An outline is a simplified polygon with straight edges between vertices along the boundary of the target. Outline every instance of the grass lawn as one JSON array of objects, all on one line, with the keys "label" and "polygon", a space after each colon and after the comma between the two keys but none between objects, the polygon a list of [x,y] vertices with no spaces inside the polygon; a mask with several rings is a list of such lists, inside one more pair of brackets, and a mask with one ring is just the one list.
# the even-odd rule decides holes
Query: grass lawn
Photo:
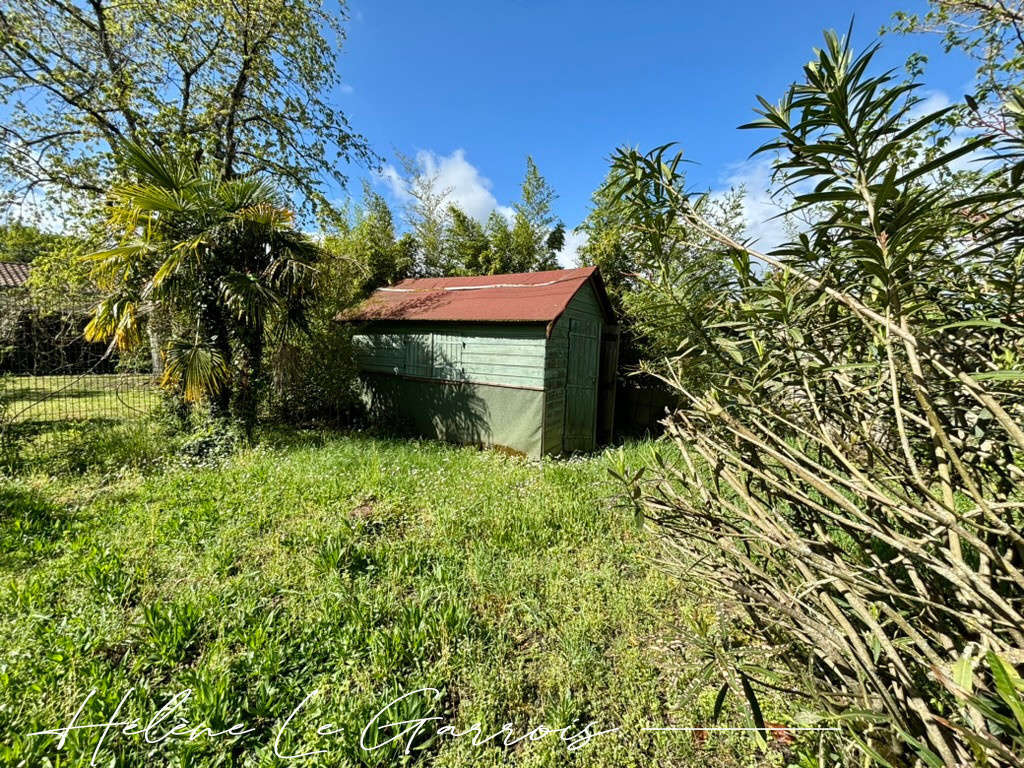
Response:
[{"label": "grass lawn", "polygon": [[[687,619],[710,615],[712,608],[653,565],[654,546],[629,513],[611,504],[612,487],[603,457],[541,463],[436,443],[306,433],[281,436],[215,467],[183,468],[170,465],[141,474],[26,476],[0,481],[0,765],[87,765],[100,739],[99,729],[73,731],[61,752],[55,736],[27,736],[67,724],[94,688],[77,724],[104,723],[128,693],[117,719],[149,721],[176,692],[192,691],[181,707],[144,736],[111,731],[96,752],[95,765],[252,766],[434,765],[441,766],[668,766],[762,764],[746,735],[642,732],[641,727],[708,723],[716,690],[687,691]],[[412,695],[388,711],[379,723],[433,716],[408,756],[397,742],[372,752],[359,748],[360,732],[379,710],[404,693],[436,687],[440,696]],[[504,747],[505,734],[477,747],[470,737],[432,736],[447,722],[463,730],[478,722],[487,736],[511,722],[515,737],[539,726],[579,731],[590,720],[594,730],[621,727],[571,753],[557,734]],[[156,741],[180,720],[219,731],[240,723],[252,731],[236,737],[178,734]],[[367,731],[370,745],[385,741],[401,729]],[[741,713],[726,706],[726,724],[745,725]],[[274,756],[275,738],[280,755],[325,750],[297,760]],[[286,727],[289,713],[312,695]]]}]

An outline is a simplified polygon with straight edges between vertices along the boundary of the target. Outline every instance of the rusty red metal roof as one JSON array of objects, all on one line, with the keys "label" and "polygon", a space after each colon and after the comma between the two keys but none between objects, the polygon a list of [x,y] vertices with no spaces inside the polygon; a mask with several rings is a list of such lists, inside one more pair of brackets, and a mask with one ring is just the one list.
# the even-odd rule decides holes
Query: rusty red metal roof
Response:
[{"label": "rusty red metal roof", "polygon": [[549,322],[560,316],[576,292],[587,282],[593,280],[601,302],[607,307],[607,300],[596,267],[478,276],[408,279],[374,292],[365,302],[349,312],[340,314],[338,319],[352,321],[377,321],[386,320],[508,322]]},{"label": "rusty red metal roof", "polygon": [[0,262],[0,288],[9,287],[19,287],[25,284],[29,276],[30,268],[29,264],[20,263]]}]

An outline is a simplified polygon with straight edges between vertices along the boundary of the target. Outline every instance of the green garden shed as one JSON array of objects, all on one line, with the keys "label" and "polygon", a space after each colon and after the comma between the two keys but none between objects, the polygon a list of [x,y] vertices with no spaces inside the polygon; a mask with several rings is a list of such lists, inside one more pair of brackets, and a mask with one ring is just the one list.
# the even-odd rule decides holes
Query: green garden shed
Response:
[{"label": "green garden shed", "polygon": [[411,279],[378,290],[354,311],[340,318],[357,324],[354,339],[364,398],[373,418],[393,424],[402,424],[418,433],[448,441],[500,447],[533,457],[590,450],[611,438],[619,333],[598,269],[591,268],[467,277]]}]

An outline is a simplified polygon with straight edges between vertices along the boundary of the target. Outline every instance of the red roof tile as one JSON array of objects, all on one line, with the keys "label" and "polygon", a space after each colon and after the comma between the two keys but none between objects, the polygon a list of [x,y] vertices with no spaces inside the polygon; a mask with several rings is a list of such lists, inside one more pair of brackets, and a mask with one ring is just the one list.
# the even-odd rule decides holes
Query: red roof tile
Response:
[{"label": "red roof tile", "polygon": [[18,287],[24,285],[28,278],[30,269],[29,264],[17,263],[0,262],[0,288],[9,287]]},{"label": "red roof tile", "polygon": [[606,301],[595,266],[565,270],[463,277],[407,279],[386,288],[378,289],[362,304],[350,312],[341,314],[338,319],[360,321],[387,320],[507,322],[549,322],[560,316],[574,295],[592,276],[596,276],[600,301]]}]

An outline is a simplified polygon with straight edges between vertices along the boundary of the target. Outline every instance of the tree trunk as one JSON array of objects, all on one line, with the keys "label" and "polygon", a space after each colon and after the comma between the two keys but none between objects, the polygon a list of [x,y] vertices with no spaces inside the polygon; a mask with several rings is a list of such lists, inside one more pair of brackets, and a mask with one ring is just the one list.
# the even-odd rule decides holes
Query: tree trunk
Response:
[{"label": "tree trunk", "polygon": [[209,394],[210,414],[213,419],[225,419],[229,417],[235,376],[233,368],[232,351],[227,324],[222,307],[218,304],[216,296],[211,291],[204,299],[200,309],[200,327],[210,334],[210,342],[223,359],[226,370],[226,378],[218,390]]},{"label": "tree trunk", "polygon": [[251,437],[257,422],[259,404],[263,389],[263,354],[264,340],[261,326],[246,326],[239,330],[239,344],[236,358],[235,377],[231,405],[232,414],[244,430],[247,438]]},{"label": "tree trunk", "polygon": [[154,378],[161,377],[164,372],[164,364],[163,351],[171,334],[171,326],[166,311],[161,307],[155,307],[147,319],[147,334],[153,374]]}]

